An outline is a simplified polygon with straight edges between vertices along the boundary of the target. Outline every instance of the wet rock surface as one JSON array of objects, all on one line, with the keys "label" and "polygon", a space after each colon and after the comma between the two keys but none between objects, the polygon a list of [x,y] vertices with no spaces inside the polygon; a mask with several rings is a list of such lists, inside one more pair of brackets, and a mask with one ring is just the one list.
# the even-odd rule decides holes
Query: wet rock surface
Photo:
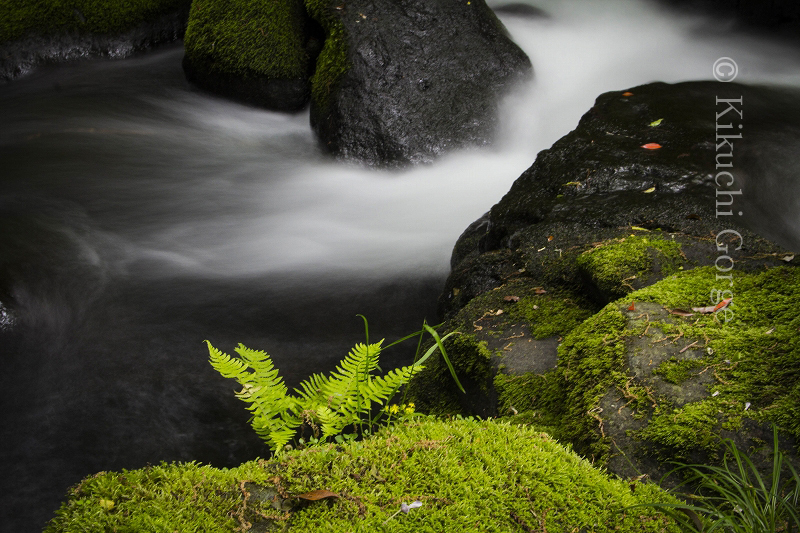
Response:
[{"label": "wet rock surface", "polygon": [[164,15],[152,21],[143,23],[132,29],[118,34],[94,34],[71,31],[50,35],[31,34],[23,38],[0,44],[0,82],[13,80],[32,72],[41,65],[60,63],[92,58],[125,58],[163,44],[170,43],[182,38],[185,31],[189,10],[188,5],[183,9]]},{"label": "wet rock surface", "polygon": [[532,69],[527,56],[510,39],[505,29],[483,0],[462,1],[426,0],[380,1],[352,0],[332,7],[331,14],[342,26],[346,43],[347,70],[334,84],[328,97],[312,100],[311,121],[324,149],[339,157],[375,165],[392,166],[429,161],[446,150],[490,144],[496,126],[498,101],[513,85],[529,76]]},{"label": "wet rock surface", "polygon": [[[740,256],[760,257],[781,250],[775,243],[800,250],[794,217],[800,200],[780,194],[793,177],[800,148],[800,108],[797,90],[710,82],[688,82],[677,84],[655,83],[601,95],[581,120],[577,128],[543,152],[490,212],[468,228],[457,242],[451,262],[452,271],[440,304],[441,314],[448,316],[475,295],[500,285],[511,274],[522,271],[546,284],[565,286],[573,290],[585,290],[575,262],[565,259],[587,251],[594,243],[654,230],[696,243],[688,253],[695,266],[717,262],[716,235],[728,228],[744,236]],[[730,129],[719,129],[719,135],[733,135],[731,139],[717,139],[717,123]],[[724,233],[721,241],[736,236],[732,233]]]}]

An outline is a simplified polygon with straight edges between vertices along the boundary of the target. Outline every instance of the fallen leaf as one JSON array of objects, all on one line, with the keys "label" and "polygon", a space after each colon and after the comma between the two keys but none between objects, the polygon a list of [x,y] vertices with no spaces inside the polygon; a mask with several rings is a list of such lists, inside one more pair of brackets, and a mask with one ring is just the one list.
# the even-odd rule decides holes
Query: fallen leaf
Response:
[{"label": "fallen leaf", "polygon": [[518,302],[520,298],[519,296],[509,295],[504,297],[504,301],[511,302]]},{"label": "fallen leaf", "polygon": [[789,255],[787,255],[781,258],[781,260],[786,262],[790,262],[794,259],[795,255],[793,254]]},{"label": "fallen leaf", "polygon": [[751,403],[749,402],[745,402],[745,406],[744,409],[745,411],[749,409],[751,405]]},{"label": "fallen leaf", "polygon": [[631,96],[635,93],[629,92],[624,92],[622,95],[622,96],[627,97]]},{"label": "fallen leaf", "polygon": [[650,123],[649,126],[651,127],[655,127],[659,125],[660,125],[663,120],[663,118],[659,119]]},{"label": "fallen leaf", "polygon": [[775,331],[775,327],[772,328],[765,332],[766,335],[770,335]]},{"label": "fallen leaf", "polygon": [[[647,229],[642,227],[636,226],[631,226],[632,231],[633,230],[644,231],[648,232],[651,231]],[[653,189],[654,191],[654,188]]]},{"label": "fallen leaf", "polygon": [[495,316],[499,316],[503,314],[504,312],[501,308],[494,313]]},{"label": "fallen leaf", "polygon": [[714,308],[714,312],[715,312],[724,308],[728,306],[732,300],[732,298],[728,298],[719,302]]},{"label": "fallen leaf", "polygon": [[311,501],[315,501],[327,498],[335,497],[339,497],[338,494],[325,489],[319,489],[297,495],[297,497],[303,499]]},{"label": "fallen leaf", "polygon": [[548,236],[548,242],[553,240],[555,238],[552,235],[550,236]]},{"label": "fallen leaf", "polygon": [[547,291],[544,289],[540,287],[536,287],[535,289],[534,287],[534,293],[538,295],[545,294]]},{"label": "fallen leaf", "polygon": [[693,313],[680,309],[672,309],[674,310],[669,310],[669,313],[672,314],[679,316],[685,316],[683,317],[693,316]]},{"label": "fallen leaf", "polygon": [[652,150],[660,149],[662,147],[660,144],[656,143],[649,143],[642,145],[641,148]]},{"label": "fallen leaf", "polygon": [[575,181],[571,181],[566,183],[562,186],[580,186],[581,184],[581,182]]},{"label": "fallen leaf", "polygon": [[693,307],[692,310],[698,313],[707,314],[714,313],[728,306],[732,300],[732,298],[728,298],[721,301],[714,306],[700,307]]},{"label": "fallen leaf", "polygon": [[656,187],[652,187],[650,188],[645,190],[644,193],[651,193],[655,191],[656,189]]},{"label": "fallen leaf", "polygon": [[714,391],[716,392],[712,393],[712,397],[715,397],[721,393],[718,391]]},{"label": "fallen leaf", "polygon": [[629,311],[635,311],[635,302],[631,302],[630,306],[628,308]]}]

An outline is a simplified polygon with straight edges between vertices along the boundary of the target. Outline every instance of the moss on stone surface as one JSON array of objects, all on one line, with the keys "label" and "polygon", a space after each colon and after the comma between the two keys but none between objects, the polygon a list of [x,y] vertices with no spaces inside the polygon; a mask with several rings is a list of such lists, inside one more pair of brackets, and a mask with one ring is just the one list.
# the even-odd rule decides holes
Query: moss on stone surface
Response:
[{"label": "moss on stone surface", "polygon": [[466,395],[458,391],[441,357],[435,356],[430,359],[425,370],[419,373],[409,385],[409,395],[421,411],[433,414],[477,414],[483,416],[495,416],[497,395],[495,377],[498,372],[523,373],[530,371],[541,373],[555,365],[556,348],[559,340],[596,311],[594,304],[581,297],[561,291],[549,291],[537,285],[531,279],[519,278],[473,299],[441,328],[443,333],[455,331],[461,332],[452,348],[446,347],[457,374],[467,390]]},{"label": "moss on stone surface", "polygon": [[246,78],[260,76],[277,79],[301,78],[308,75],[310,58],[306,49],[305,20],[306,16],[302,0],[279,0],[264,2],[257,0],[193,0],[185,41],[186,53],[193,63],[211,65],[207,69]]},{"label": "moss on stone surface", "polygon": [[0,5],[0,43],[18,39],[30,34],[51,35],[66,32],[105,34],[119,33],[131,29],[144,22],[150,21],[160,16],[174,12],[189,5],[191,0],[4,0]]},{"label": "moss on stone surface", "polygon": [[[641,502],[675,502],[653,484],[639,484],[634,493],[627,482],[609,477],[539,430],[492,421],[457,420],[445,421],[423,418],[382,431],[372,438],[340,446],[328,445],[290,452],[268,461],[252,461],[230,470],[189,464],[160,466],[117,473],[100,473],[76,485],[45,533],[77,531],[230,531],[237,530],[332,531],[411,531],[415,532],[466,531],[515,531],[670,532],[680,531],[668,518],[650,509],[620,510]],[[338,493],[338,497],[302,503],[295,495],[322,489]],[[417,500],[423,505],[406,513],[397,513],[401,504]]]},{"label": "moss on stone surface", "polygon": [[[559,367],[546,377],[556,383],[561,379],[564,389],[533,388],[530,397],[541,396],[532,404],[534,409],[546,408],[562,398],[567,405],[565,410],[543,415],[545,420],[561,416],[559,435],[573,444],[578,452],[602,461],[610,456],[612,442],[603,427],[614,414],[604,413],[601,405],[609,393],[619,397],[619,411],[625,410],[648,421],[631,435],[648,444],[653,455],[661,460],[688,459],[698,452],[713,459],[724,433],[742,431],[745,419],[760,424],[775,423],[784,434],[800,440],[800,344],[797,333],[800,319],[795,310],[800,293],[800,270],[789,267],[774,268],[760,273],[737,273],[733,288],[717,279],[717,269],[706,267],[674,275],[608,306],[570,333],[559,348]],[[733,297],[731,304],[715,313],[695,313],[690,316],[677,316],[669,311],[712,306],[723,297]],[[699,395],[675,396],[670,381],[682,383],[689,378],[697,380]],[[549,390],[551,397],[540,397]],[[635,309],[628,309],[632,299]],[[732,292],[721,293],[722,287]]]},{"label": "moss on stone surface", "polygon": [[448,338],[444,344],[449,359],[456,370],[456,375],[469,394],[462,393],[457,387],[443,358],[438,354],[427,361],[424,369],[415,376],[408,385],[408,398],[414,402],[419,411],[436,415],[451,415],[474,411],[477,404],[491,402],[489,389],[493,375],[492,354],[489,350],[485,341],[480,341],[470,334],[460,334]]},{"label": "moss on stone surface", "polygon": [[610,240],[599,243],[593,248],[582,253],[576,260],[578,266],[603,295],[611,299],[615,299],[635,290],[631,282],[636,278],[657,276],[664,277],[681,270],[683,259],[679,243],[656,232],[645,236],[639,235],[631,235],[623,238]]},{"label": "moss on stone surface", "polygon": [[346,32],[342,23],[334,14],[331,0],[305,0],[306,9],[313,19],[322,26],[326,34],[324,45],[317,59],[316,68],[311,79],[312,91],[312,102],[316,107],[319,113],[325,113],[330,104],[331,94],[344,74],[349,68]]}]

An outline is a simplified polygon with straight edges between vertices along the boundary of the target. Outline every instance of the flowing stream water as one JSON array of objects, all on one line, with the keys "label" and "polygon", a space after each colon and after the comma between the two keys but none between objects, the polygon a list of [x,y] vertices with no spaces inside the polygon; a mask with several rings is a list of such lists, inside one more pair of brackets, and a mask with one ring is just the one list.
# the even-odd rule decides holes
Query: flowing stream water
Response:
[{"label": "flowing stream water", "polygon": [[[0,531],[40,531],[71,484],[96,471],[138,467],[162,461],[193,460],[229,467],[267,452],[247,424],[247,413],[232,394],[234,387],[208,366],[204,339],[229,352],[238,342],[269,351],[290,386],[314,371],[329,370],[364,333],[358,312],[370,319],[371,337],[393,339],[436,320],[436,300],[449,268],[450,251],[460,233],[494,204],[543,149],[574,128],[599,94],[653,81],[708,80],[717,57],[734,57],[741,68],[739,81],[800,85],[800,52],[785,43],[734,31],[730,21],[665,12],[636,0],[536,2],[550,17],[501,16],[516,42],[531,56],[536,78],[506,100],[500,138],[492,148],[451,154],[434,164],[399,172],[377,171],[329,160],[319,150],[308,125],[308,113],[289,115],[253,109],[197,92],[186,83],[180,65],[183,52],[180,43],[131,59],[49,67],[0,88],[0,281],[0,320],[1,478]],[[407,361],[410,350],[389,353],[384,368]]]}]

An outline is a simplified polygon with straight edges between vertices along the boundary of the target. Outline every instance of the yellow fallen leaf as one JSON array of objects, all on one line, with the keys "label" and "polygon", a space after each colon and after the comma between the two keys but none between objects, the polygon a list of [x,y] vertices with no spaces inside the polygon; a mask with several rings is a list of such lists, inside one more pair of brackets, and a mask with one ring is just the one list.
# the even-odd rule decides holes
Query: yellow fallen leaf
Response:
[{"label": "yellow fallen leaf", "polygon": [[663,120],[663,118],[659,119],[650,123],[649,126],[651,127],[655,127],[659,125],[660,125]]},{"label": "yellow fallen leaf", "polygon": [[651,187],[651,188],[645,190],[644,193],[651,193],[655,191],[656,189],[655,187]]},{"label": "yellow fallen leaf", "polygon": [[631,229],[634,230],[649,232],[650,230],[647,229],[642,227],[636,226],[631,226]]}]

